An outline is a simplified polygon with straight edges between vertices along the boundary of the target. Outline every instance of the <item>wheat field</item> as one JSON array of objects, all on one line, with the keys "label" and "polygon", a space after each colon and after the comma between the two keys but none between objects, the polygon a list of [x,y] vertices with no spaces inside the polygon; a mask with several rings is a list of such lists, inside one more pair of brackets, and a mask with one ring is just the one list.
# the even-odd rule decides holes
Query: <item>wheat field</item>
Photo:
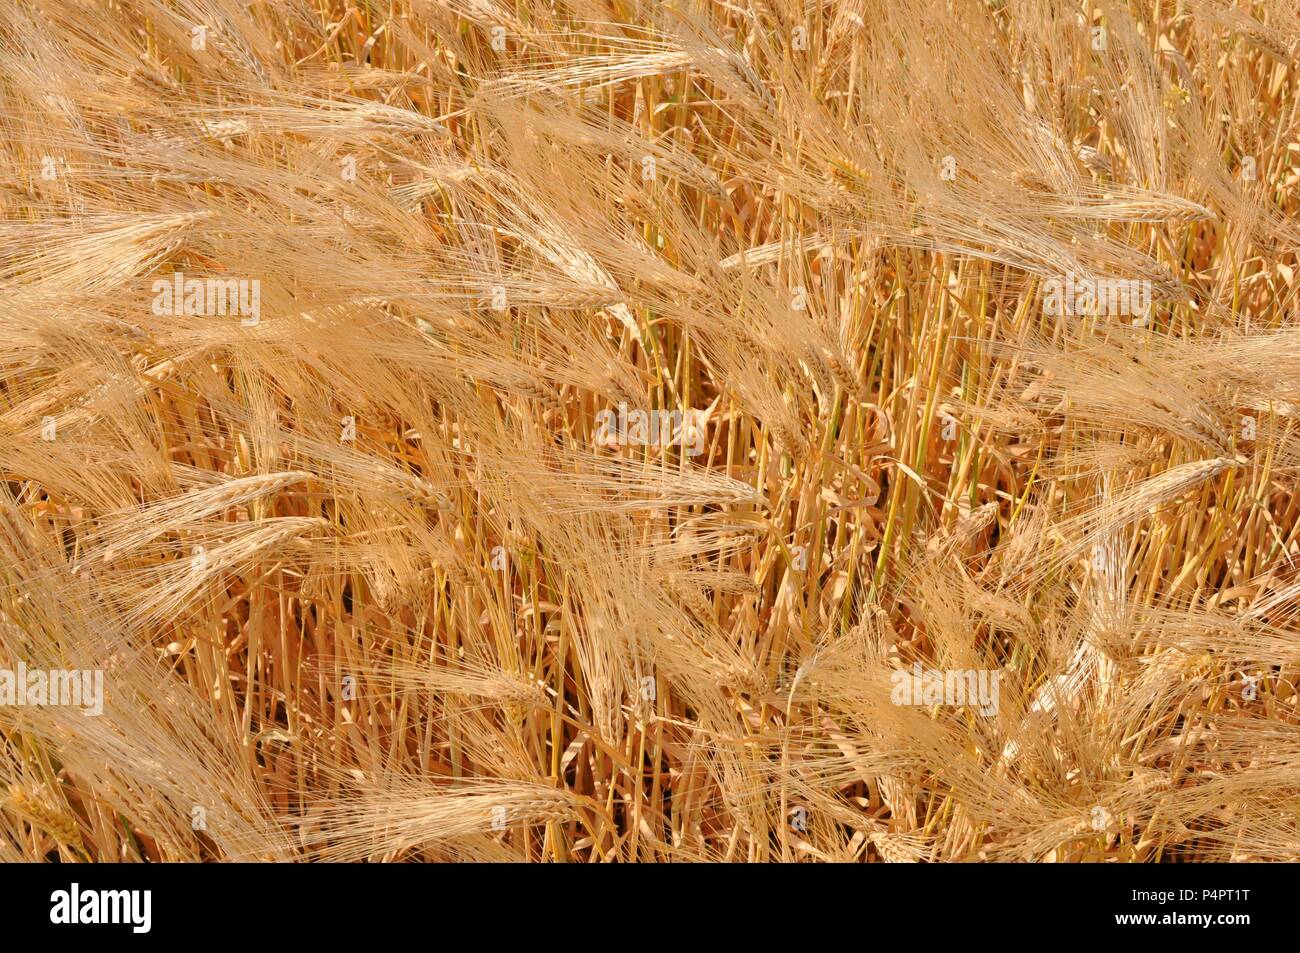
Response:
[{"label": "wheat field", "polygon": [[1281,0],[9,0],[0,6],[0,475],[0,861],[1183,862],[1300,860],[1300,306],[1300,6]]}]

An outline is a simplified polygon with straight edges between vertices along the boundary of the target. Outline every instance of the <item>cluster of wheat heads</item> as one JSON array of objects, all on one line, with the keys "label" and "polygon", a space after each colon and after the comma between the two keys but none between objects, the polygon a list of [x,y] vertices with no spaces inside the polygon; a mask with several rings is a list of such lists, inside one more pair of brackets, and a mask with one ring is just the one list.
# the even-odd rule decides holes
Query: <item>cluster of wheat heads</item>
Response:
[{"label": "cluster of wheat heads", "polygon": [[102,672],[102,712],[0,691],[0,859],[62,861],[284,859],[427,861],[1210,861],[1300,857],[1300,347],[1296,279],[1300,200],[1300,14],[1289,0],[10,0],[0,5],[0,427],[0,669]]}]

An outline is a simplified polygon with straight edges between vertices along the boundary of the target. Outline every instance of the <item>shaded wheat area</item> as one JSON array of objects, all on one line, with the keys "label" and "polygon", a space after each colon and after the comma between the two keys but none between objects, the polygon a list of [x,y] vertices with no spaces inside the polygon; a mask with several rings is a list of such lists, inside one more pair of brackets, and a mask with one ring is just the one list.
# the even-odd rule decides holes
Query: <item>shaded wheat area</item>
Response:
[{"label": "shaded wheat area", "polygon": [[[1300,859],[1300,556],[1299,12],[1291,0],[1014,0],[356,0],[12,0],[0,5],[0,574],[0,664],[104,672],[103,715],[57,704],[0,706],[0,859],[77,861],[304,859],[399,861],[1202,861]],[[1134,281],[1154,302],[1145,315],[1044,310],[1063,279]],[[899,672],[1000,672],[995,706],[928,695],[898,705]]]}]

